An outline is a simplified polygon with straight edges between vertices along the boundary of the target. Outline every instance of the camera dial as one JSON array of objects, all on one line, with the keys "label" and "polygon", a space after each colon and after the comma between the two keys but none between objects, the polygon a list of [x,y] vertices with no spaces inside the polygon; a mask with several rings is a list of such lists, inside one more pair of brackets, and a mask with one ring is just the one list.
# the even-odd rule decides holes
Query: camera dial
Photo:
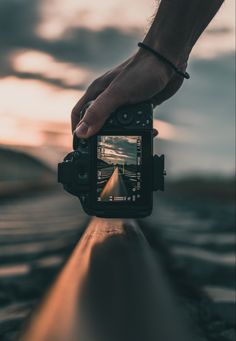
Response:
[{"label": "camera dial", "polygon": [[[64,189],[79,198],[83,208],[87,214],[108,218],[140,218],[150,215],[152,210],[152,191],[160,190],[164,191],[164,178],[165,174],[164,161],[164,155],[153,155],[153,108],[150,102],[146,102],[133,105],[128,105],[120,108],[111,114],[98,134],[87,139],[78,138],[74,133],[73,140],[73,147],[74,151],[68,154],[61,163],[58,164],[58,182],[63,184]],[[91,103],[88,103],[82,110],[80,114],[81,120],[86,110]]]},{"label": "camera dial", "polygon": [[125,111],[121,110],[123,111],[118,111],[117,116],[117,120],[120,124],[124,125],[128,125],[131,124],[134,118],[134,113],[130,111],[131,112]]}]

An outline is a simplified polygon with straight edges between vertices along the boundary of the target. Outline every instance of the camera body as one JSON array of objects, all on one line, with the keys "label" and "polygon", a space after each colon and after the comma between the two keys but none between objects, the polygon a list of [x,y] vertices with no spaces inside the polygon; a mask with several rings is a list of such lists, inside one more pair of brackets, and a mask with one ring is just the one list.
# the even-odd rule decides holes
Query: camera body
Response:
[{"label": "camera body", "polygon": [[[150,215],[152,211],[154,190],[164,190],[164,155],[158,156],[153,156],[153,108],[151,102],[140,103],[140,104],[121,107],[113,113],[110,116],[103,127],[98,134],[87,139],[80,139],[74,133],[73,146],[74,151],[70,153],[65,157],[63,162],[58,164],[58,182],[62,183],[65,190],[79,198],[85,212],[90,215],[108,218],[141,218]],[[81,118],[82,118],[88,106],[81,111]]]}]

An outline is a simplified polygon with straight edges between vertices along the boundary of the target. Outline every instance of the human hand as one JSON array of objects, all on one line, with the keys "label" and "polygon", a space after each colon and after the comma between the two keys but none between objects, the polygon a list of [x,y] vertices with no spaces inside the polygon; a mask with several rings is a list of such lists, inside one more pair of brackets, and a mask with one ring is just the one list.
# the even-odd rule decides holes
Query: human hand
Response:
[{"label": "human hand", "polygon": [[[78,102],[72,111],[71,120],[72,118],[72,130],[79,138],[87,138],[97,133],[101,128],[110,114],[122,105],[133,104],[145,101],[151,101],[154,105],[158,105],[175,94],[181,86],[183,82],[183,78],[173,72],[168,65],[158,60],[147,52],[139,52],[120,65],[109,71],[94,81],[88,88],[85,94]],[[93,103],[86,111],[84,116],[80,122],[80,111],[86,103],[93,100]]]}]

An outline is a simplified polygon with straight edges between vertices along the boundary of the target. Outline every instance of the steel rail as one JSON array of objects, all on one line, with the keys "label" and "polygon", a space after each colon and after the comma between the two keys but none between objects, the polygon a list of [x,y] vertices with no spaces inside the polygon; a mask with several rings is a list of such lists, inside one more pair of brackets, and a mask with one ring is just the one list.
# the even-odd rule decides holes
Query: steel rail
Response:
[{"label": "steel rail", "polygon": [[195,340],[190,334],[188,325],[181,309],[177,304],[168,279],[161,265],[136,222],[132,220],[109,220],[93,218],[57,279],[38,309],[33,314],[21,338],[22,341],[191,341]]}]

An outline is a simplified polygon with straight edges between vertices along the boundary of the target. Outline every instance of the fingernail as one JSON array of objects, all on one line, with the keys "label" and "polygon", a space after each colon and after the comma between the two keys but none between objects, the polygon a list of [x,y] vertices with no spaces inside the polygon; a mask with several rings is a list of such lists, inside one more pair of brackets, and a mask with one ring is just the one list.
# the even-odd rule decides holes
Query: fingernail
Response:
[{"label": "fingernail", "polygon": [[81,122],[79,126],[76,128],[75,132],[78,137],[81,137],[87,134],[88,130],[88,126],[86,122]]}]

